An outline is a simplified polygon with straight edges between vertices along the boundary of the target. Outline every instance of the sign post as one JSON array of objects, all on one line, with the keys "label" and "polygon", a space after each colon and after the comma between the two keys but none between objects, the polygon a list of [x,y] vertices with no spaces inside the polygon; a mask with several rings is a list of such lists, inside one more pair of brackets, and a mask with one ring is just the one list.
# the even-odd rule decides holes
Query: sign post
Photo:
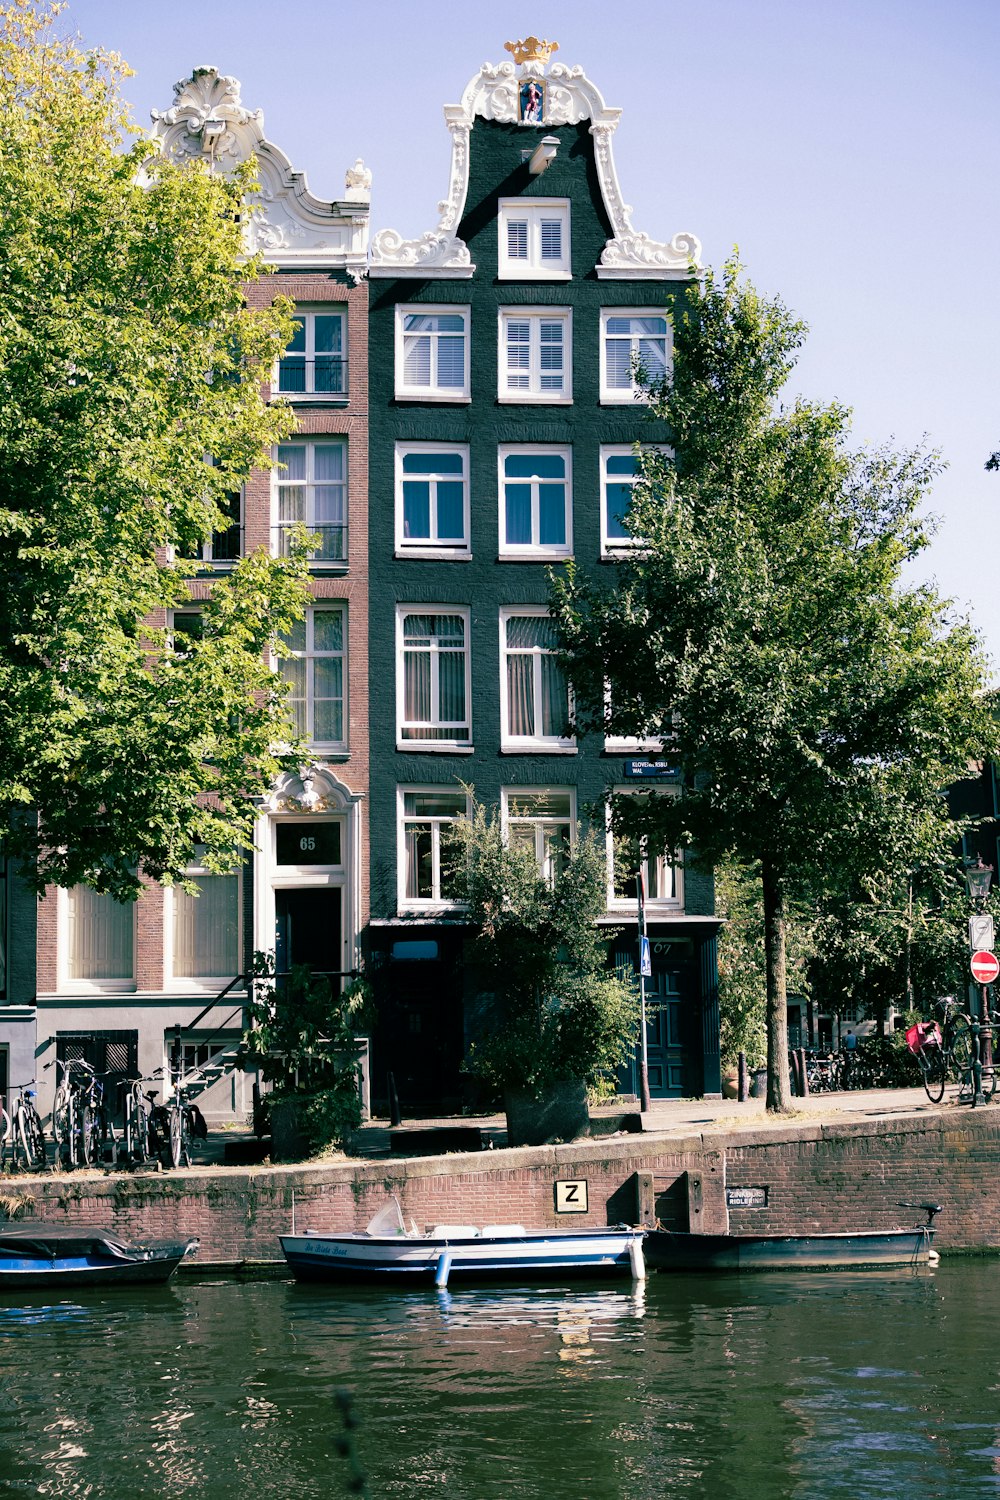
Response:
[{"label": "sign post", "polygon": [[649,1111],[651,1107],[648,1076],[648,1055],[645,986],[646,977],[651,975],[651,969],[648,938],[645,931],[644,892],[644,874],[640,863],[636,879],[637,889],[638,931],[640,954],[640,971],[639,976],[640,998],[641,1052],[640,1065],[640,1102],[642,1111]]}]

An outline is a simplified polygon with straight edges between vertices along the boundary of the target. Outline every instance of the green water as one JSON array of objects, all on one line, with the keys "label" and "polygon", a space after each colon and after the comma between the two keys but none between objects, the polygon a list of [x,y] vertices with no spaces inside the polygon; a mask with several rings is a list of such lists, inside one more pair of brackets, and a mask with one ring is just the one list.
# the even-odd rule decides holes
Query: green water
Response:
[{"label": "green water", "polygon": [[56,1303],[37,1295],[18,1306],[0,1305],[0,1494],[121,1497],[346,1496],[348,1467],[338,1452],[337,1389],[350,1388],[358,1420],[357,1445],[373,1497],[447,1496],[459,1500],[648,1500],[657,1497],[960,1499],[1000,1494],[1000,1355],[994,1320],[1000,1261],[946,1261],[934,1271],[716,1277],[658,1275],[638,1294],[627,1283],[579,1288],[397,1293],[284,1283],[180,1282],[147,1291],[95,1292]]}]

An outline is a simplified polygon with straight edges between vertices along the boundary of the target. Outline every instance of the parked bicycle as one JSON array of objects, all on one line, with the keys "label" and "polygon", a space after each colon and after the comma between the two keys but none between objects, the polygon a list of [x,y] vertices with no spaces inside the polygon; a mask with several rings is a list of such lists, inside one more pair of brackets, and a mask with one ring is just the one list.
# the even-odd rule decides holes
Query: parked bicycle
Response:
[{"label": "parked bicycle", "polygon": [[53,1104],[52,1132],[56,1147],[56,1162],[68,1168],[91,1165],[97,1158],[100,1139],[100,1121],[103,1102],[103,1089],[93,1067],[83,1059],[57,1060],[56,1067],[61,1070]]},{"label": "parked bicycle", "polygon": [[154,1136],[152,1121],[156,1091],[144,1091],[143,1084],[149,1080],[137,1078],[125,1080],[124,1121],[122,1135],[118,1143],[117,1157],[120,1165],[134,1167],[143,1165],[155,1155]]},{"label": "parked bicycle", "polygon": [[189,1097],[189,1090],[186,1085],[178,1083],[175,1087],[173,1097],[163,1105],[166,1116],[165,1166],[168,1162],[171,1167],[190,1166],[192,1162],[192,1149],[195,1139],[206,1139],[207,1129],[200,1110]]},{"label": "parked bicycle", "polygon": [[[906,1031],[906,1044],[920,1066],[924,1088],[931,1102],[941,1102],[949,1077],[959,1084],[959,1099],[976,1099],[974,1019],[962,1011],[957,1001],[949,997],[938,1002],[942,1015],[941,1023],[930,1021],[917,1023]],[[997,1086],[995,1059],[1000,1041],[1000,1029],[997,1016],[989,1015],[979,1028],[979,1044],[982,1094],[985,1101],[992,1098]]]},{"label": "parked bicycle", "polygon": [[15,1170],[23,1166],[28,1171],[39,1172],[45,1168],[47,1160],[45,1138],[41,1120],[34,1102],[35,1096],[33,1079],[31,1084],[15,1085],[20,1094],[8,1113],[4,1110],[4,1117],[7,1122],[3,1143],[0,1147],[0,1163],[5,1170],[8,1164]]}]

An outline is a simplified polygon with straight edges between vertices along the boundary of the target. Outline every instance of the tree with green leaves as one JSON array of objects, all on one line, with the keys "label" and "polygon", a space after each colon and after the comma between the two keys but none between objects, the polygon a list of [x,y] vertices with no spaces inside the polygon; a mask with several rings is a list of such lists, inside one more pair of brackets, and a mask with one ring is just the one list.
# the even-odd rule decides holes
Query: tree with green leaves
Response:
[{"label": "tree with green leaves", "polygon": [[611,1079],[634,1045],[638,1022],[635,986],[608,970],[606,943],[595,922],[605,912],[607,871],[604,852],[591,833],[583,834],[574,846],[554,851],[552,868],[540,872],[533,846],[507,840],[498,815],[475,803],[471,817],[456,822],[451,854],[455,892],[463,902],[473,937],[466,954],[480,990],[479,1027],[465,1066],[495,1095],[517,1092],[539,1096],[554,1083],[579,1079],[592,1086]]},{"label": "tree with green leaves", "polygon": [[878,880],[884,871],[954,864],[955,831],[942,791],[996,748],[997,730],[986,695],[987,665],[973,628],[928,586],[907,584],[903,573],[929,540],[918,509],[940,466],[933,452],[850,449],[848,411],[838,404],[778,403],[805,331],[780,303],[745,285],[736,261],[694,289],[674,328],[675,362],[670,381],[648,392],[650,412],[668,426],[672,451],[645,453],[626,522],[640,546],[616,567],[613,585],[598,585],[569,568],[552,582],[552,606],[575,689],[579,726],[622,735],[659,736],[684,776],[684,796],[613,799],[614,820],[711,864],[731,856],[758,873],[763,907],[767,1001],[768,1109],[787,1110],[786,930],[792,902],[815,903],[849,878]]},{"label": "tree with green leaves", "polygon": [[247,308],[243,289],[263,268],[243,255],[241,220],[253,165],[227,179],[196,163],[177,167],[158,156],[129,123],[119,88],[127,70],[115,55],[83,51],[61,30],[60,8],[31,0],[9,0],[0,12],[0,619],[0,828],[37,886],[86,882],[123,900],[136,895],[139,876],[179,879],[195,853],[212,869],[232,868],[251,841],[254,805],[279,770],[273,746],[292,739],[281,692],[267,659],[268,650],[304,611],[303,558],[248,557],[211,587],[200,634],[177,651],[165,627],[169,612],[191,602],[182,559],[228,523],[222,505],[289,430],[289,414],[262,401],[261,388],[292,329],[287,306]]}]

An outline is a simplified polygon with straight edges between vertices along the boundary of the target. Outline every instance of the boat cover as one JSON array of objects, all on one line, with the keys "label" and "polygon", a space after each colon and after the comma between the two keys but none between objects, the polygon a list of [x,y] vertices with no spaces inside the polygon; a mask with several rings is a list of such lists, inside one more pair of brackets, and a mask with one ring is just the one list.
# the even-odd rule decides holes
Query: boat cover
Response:
[{"label": "boat cover", "polygon": [[0,1255],[27,1255],[53,1260],[75,1256],[99,1255],[130,1260],[142,1255],[147,1247],[131,1245],[121,1240],[102,1227],[83,1224],[57,1225],[39,1221],[20,1221],[0,1225]]}]

